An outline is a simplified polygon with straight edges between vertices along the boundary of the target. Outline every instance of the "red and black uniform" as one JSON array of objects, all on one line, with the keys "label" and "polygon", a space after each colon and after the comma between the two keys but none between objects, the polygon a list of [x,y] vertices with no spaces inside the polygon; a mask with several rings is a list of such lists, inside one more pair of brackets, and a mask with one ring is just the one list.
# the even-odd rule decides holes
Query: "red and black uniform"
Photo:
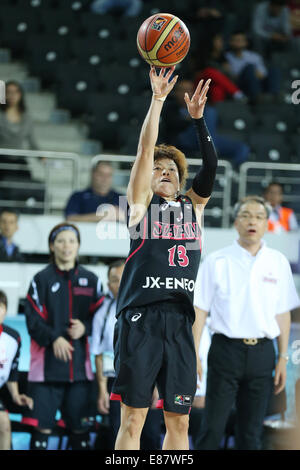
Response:
[{"label": "red and black uniform", "polygon": [[[154,194],[144,217],[137,225],[129,228],[131,240],[129,255],[126,262],[119,290],[117,305],[117,321],[115,326],[114,345],[116,378],[112,390],[111,399],[120,400],[128,406],[139,408],[146,408],[150,406],[154,385],[158,388],[160,399],[157,406],[167,411],[185,414],[189,412],[196,389],[196,356],[192,330],[194,320],[193,293],[201,255],[201,231],[191,199],[181,194],[175,201],[167,201],[158,195]],[[194,120],[202,151],[203,167],[195,177],[192,186],[195,193],[204,198],[210,196],[216,171],[217,159],[213,143],[203,119]]]},{"label": "red and black uniform", "polygon": [[117,304],[117,318],[125,307],[139,307],[152,304],[156,302],[169,301],[183,305],[192,322],[194,321],[193,297],[195,280],[200,262],[201,248],[201,230],[197,222],[192,202],[187,196],[181,195],[174,201],[169,202],[154,193],[147,211],[141,222],[134,227],[129,228],[131,239],[130,251],[125,266],[120,286]]},{"label": "red and black uniform", "polygon": [[[93,379],[89,349],[88,337],[91,333],[93,315],[104,299],[102,292],[102,284],[95,274],[79,265],[69,271],[62,271],[54,264],[49,264],[46,268],[36,274],[31,282],[27,297],[25,312],[28,331],[31,338],[30,357],[30,368],[28,376],[31,395],[34,399],[34,410],[28,412],[23,421],[42,427],[53,428],[56,410],[61,406],[66,390],[71,393],[77,389],[76,400],[72,400],[73,414],[76,415],[76,407],[82,393],[82,388],[80,384]],[[58,359],[54,356],[53,343],[61,335],[73,345],[72,358],[68,363]],[[85,325],[85,333],[80,339],[72,340],[68,335],[67,330],[70,326],[70,319],[78,319]],[[48,395],[52,389],[52,395]],[[48,403],[46,397],[50,399]]]}]

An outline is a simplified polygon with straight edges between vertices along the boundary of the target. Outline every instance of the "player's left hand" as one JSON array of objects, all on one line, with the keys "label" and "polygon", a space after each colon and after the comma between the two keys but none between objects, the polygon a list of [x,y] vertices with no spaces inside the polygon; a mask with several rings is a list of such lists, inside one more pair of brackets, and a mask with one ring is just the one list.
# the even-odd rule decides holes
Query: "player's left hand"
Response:
[{"label": "player's left hand", "polygon": [[13,397],[13,401],[18,405],[21,406],[25,406],[29,407],[29,409],[33,410],[33,399],[24,394],[18,394]]},{"label": "player's left hand", "polygon": [[190,116],[194,119],[200,119],[203,115],[205,106],[207,99],[207,94],[211,80],[212,79],[208,79],[203,86],[204,80],[200,80],[194,93],[191,100],[187,92],[184,97]]},{"label": "player's left hand", "polygon": [[275,370],[274,385],[274,394],[276,395],[280,393],[285,387],[286,381],[286,374],[287,376],[286,369],[286,362],[284,358],[279,358],[278,362],[277,362]]},{"label": "player's left hand", "polygon": [[70,338],[74,340],[78,339],[84,335],[85,331],[85,327],[83,323],[80,320],[76,319],[71,319],[70,322],[71,326],[67,329],[68,334],[70,337]]}]

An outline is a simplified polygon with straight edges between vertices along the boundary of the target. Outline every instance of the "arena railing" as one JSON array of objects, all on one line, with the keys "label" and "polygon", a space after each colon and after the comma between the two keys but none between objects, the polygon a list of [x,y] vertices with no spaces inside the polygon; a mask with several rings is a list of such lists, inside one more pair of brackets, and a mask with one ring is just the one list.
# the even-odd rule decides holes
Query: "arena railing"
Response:
[{"label": "arena railing", "polygon": [[[80,182],[80,155],[73,153],[45,151],[20,150],[12,149],[0,149],[0,155],[20,157],[25,159],[30,158],[40,159],[43,156],[45,163],[43,166],[44,170],[43,178],[39,181],[12,180],[8,181],[0,181],[0,191],[6,188],[19,190],[24,189],[28,190],[33,189],[44,189],[44,197],[43,201],[34,203],[34,208],[41,209],[44,214],[49,214],[56,210],[63,211],[65,200],[59,205],[53,203],[53,194],[56,190],[57,184],[52,185],[51,173],[54,171],[64,171],[64,168],[56,169],[52,162],[59,161],[72,164],[72,175],[68,192],[64,189],[68,196],[74,191],[81,189]],[[219,160],[216,178],[215,189],[205,211],[205,217],[210,216],[216,221],[218,226],[224,228],[228,228],[230,220],[230,212],[232,181],[232,165],[227,161],[223,160]],[[101,154],[101,160],[110,161],[114,167],[114,188],[125,194],[129,179],[131,168],[136,156],[104,154]],[[10,197],[0,197],[0,207],[17,207],[21,210],[29,207],[24,200],[19,201]],[[190,186],[193,178],[202,162],[202,159],[187,159],[189,166],[189,177],[186,187]],[[18,171],[28,169],[27,164],[1,163],[0,159],[0,170]]]},{"label": "arena railing", "polygon": [[[74,153],[64,152],[24,150],[22,149],[10,149],[0,148],[0,172],[7,169],[12,175],[16,173],[16,179],[12,178],[8,180],[4,179],[0,179],[0,208],[8,207],[13,208],[17,207],[19,210],[32,208],[37,209],[41,209],[44,214],[49,214],[52,207],[51,198],[52,194],[51,187],[51,175],[53,171],[69,171],[71,168],[71,179],[68,172],[68,177],[70,184],[69,193],[79,188],[79,155]],[[1,163],[1,156],[8,156],[24,158],[25,162],[28,159],[43,159],[43,165],[41,166],[43,177],[38,181],[33,181],[17,177],[17,172],[30,170],[29,166],[25,163]],[[30,190],[44,190],[43,200],[30,203],[30,201],[18,200],[10,197],[6,197],[8,191]],[[57,168],[57,162],[61,162],[59,168]]]},{"label": "arena railing", "polygon": [[289,191],[285,191],[283,197],[283,202],[292,204],[291,206],[295,205],[296,216],[299,216],[300,204],[300,164],[289,163],[289,164],[280,163],[256,162],[245,162],[240,166],[239,193],[239,199],[253,193],[253,189],[251,189],[251,183],[256,188],[260,185],[262,191],[271,181],[275,180],[286,186],[290,186]]},{"label": "arena railing", "polygon": [[[225,228],[229,228],[231,208],[230,210],[231,201],[232,177],[233,172],[232,165],[227,161],[223,160],[219,160],[216,178],[215,188],[213,192],[212,197],[205,210],[205,216],[210,216],[216,220],[219,220],[219,227]],[[116,155],[106,154],[101,154],[101,160],[109,161],[117,164],[115,170],[114,178],[115,186],[119,191],[125,193],[128,183],[132,164],[135,160],[135,156]],[[202,159],[187,159],[189,166],[189,177],[186,186],[187,190],[192,183],[192,180],[196,173],[202,163]]]}]

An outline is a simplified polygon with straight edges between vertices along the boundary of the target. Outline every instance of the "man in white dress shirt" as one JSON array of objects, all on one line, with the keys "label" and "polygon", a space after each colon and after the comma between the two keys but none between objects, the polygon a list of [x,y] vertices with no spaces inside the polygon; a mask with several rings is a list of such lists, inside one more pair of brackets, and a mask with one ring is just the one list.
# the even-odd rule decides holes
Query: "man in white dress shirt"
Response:
[{"label": "man in white dress shirt", "polygon": [[[235,220],[234,225],[240,237],[231,245],[209,255],[201,265],[195,289],[194,301],[196,313],[195,328],[199,342],[208,311],[211,316],[212,341],[208,356],[208,366],[204,426],[200,438],[197,443],[197,449],[218,449],[228,417],[234,404],[237,410],[236,419],[237,429],[235,446],[239,449],[259,449],[263,423],[274,380],[274,393],[278,393],[285,388],[287,355],[290,325],[290,311],[300,305],[299,298],[296,291],[289,262],[283,254],[276,250],[267,247],[262,238],[267,229],[270,208],[263,198],[256,196],[249,196],[236,204],[234,214]],[[274,337],[278,343],[278,357],[276,361],[273,342]],[[275,377],[271,378],[275,367]]]}]

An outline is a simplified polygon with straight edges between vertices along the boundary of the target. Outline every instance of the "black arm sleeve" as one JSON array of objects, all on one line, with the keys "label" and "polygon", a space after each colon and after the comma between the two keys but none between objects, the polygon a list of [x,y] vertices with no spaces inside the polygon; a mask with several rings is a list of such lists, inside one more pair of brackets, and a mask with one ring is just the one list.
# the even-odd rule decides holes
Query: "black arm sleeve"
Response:
[{"label": "black arm sleeve", "polygon": [[204,117],[198,119],[193,119],[193,123],[196,131],[202,158],[203,162],[202,166],[199,171],[194,178],[193,182],[192,187],[195,193],[201,197],[208,197],[211,195],[215,178],[217,166],[217,155],[215,147],[205,122]]}]

